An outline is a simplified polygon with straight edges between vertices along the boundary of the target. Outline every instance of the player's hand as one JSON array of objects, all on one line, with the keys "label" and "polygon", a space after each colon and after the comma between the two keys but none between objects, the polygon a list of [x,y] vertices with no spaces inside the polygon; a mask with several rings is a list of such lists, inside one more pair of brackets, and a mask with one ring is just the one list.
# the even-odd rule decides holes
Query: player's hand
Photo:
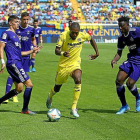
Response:
[{"label": "player's hand", "polygon": [[3,63],[1,67],[0,73],[3,73],[5,67],[5,63]]},{"label": "player's hand", "polygon": [[38,47],[34,47],[33,49],[33,53],[37,53],[40,49]]},{"label": "player's hand", "polygon": [[114,68],[114,64],[117,64],[117,61],[113,60],[112,59],[111,64],[112,68]]},{"label": "player's hand", "polygon": [[70,57],[69,52],[70,51],[65,51],[63,54],[64,57]]},{"label": "player's hand", "polygon": [[95,54],[93,55],[89,55],[89,59],[92,60],[96,59],[99,55],[100,54]]}]

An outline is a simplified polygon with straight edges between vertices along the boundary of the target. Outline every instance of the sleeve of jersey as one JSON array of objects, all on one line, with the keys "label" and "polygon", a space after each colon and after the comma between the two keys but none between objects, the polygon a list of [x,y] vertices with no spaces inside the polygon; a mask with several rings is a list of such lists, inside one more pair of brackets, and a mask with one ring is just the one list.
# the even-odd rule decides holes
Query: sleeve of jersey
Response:
[{"label": "sleeve of jersey", "polygon": [[42,29],[40,29],[39,35],[42,35]]},{"label": "sleeve of jersey", "polygon": [[123,50],[125,46],[122,41],[121,38],[118,38],[118,42],[117,46],[118,50]]},{"label": "sleeve of jersey", "polygon": [[88,33],[84,33],[86,34],[83,36],[85,36],[85,40],[88,41],[92,40],[91,39],[91,37]]},{"label": "sleeve of jersey", "polygon": [[8,38],[8,34],[5,32],[3,32],[0,38],[0,42],[8,43],[7,42]]},{"label": "sleeve of jersey", "polygon": [[58,39],[56,45],[56,47],[61,47],[63,44],[63,34],[61,34]]}]

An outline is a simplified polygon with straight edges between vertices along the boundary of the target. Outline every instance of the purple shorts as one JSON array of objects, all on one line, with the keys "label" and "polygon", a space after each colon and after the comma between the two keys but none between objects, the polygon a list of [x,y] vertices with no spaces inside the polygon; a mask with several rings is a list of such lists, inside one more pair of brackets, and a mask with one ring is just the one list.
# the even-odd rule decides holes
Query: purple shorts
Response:
[{"label": "purple shorts", "polygon": [[22,83],[28,80],[29,78],[29,77],[26,72],[25,72],[23,68],[22,63],[21,61],[16,61],[18,62],[8,65],[9,64],[6,65],[8,73],[9,73],[13,80],[14,81],[18,83],[21,83],[22,81]]},{"label": "purple shorts", "polygon": [[30,62],[30,58],[25,58],[27,59],[22,59],[22,62],[23,68],[25,72],[29,72],[30,66],[31,65]]},{"label": "purple shorts", "polygon": [[124,61],[120,66],[119,68],[126,72],[130,78],[134,80],[135,81],[137,81],[139,79],[140,75],[140,65],[137,65],[128,61]]}]

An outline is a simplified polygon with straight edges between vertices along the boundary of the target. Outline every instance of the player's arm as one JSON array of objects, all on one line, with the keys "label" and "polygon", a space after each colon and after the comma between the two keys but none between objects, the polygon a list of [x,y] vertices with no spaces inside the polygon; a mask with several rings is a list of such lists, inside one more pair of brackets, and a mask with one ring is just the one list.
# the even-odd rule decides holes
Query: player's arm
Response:
[{"label": "player's arm", "polygon": [[117,61],[121,58],[122,54],[122,50],[118,50],[115,56],[111,62],[112,69],[114,66],[114,64],[117,64]]},{"label": "player's arm", "polygon": [[26,56],[30,54],[38,52],[40,49],[41,48],[34,47],[33,50],[26,51],[22,51],[21,54],[22,56]]},{"label": "player's arm", "polygon": [[39,37],[40,39],[40,43],[42,47],[43,40],[42,35],[40,35]]},{"label": "player's arm", "polygon": [[94,49],[96,53],[97,54],[91,55],[89,55],[90,60],[96,59],[99,55],[99,54],[96,42],[94,40],[92,36],[90,42],[90,43]]},{"label": "player's arm", "polygon": [[69,57],[69,51],[61,51],[61,47],[57,47],[57,45],[55,49],[55,54],[60,56],[60,55],[65,57]]},{"label": "player's arm", "polygon": [[5,44],[4,42],[0,42],[0,53],[1,65],[2,63],[0,73],[3,73],[5,65],[4,56],[4,52],[3,54],[4,50]]},{"label": "player's arm", "polygon": [[37,45],[35,37],[30,38],[32,39],[32,43],[34,46],[38,46]]}]

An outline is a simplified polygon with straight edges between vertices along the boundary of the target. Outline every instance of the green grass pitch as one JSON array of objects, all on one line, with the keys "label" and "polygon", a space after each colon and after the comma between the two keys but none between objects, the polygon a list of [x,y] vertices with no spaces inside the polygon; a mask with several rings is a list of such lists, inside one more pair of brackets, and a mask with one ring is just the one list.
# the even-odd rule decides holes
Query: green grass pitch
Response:
[{"label": "green grass pitch", "polygon": [[[48,122],[47,113],[48,109],[46,107],[46,100],[51,88],[53,87],[59,56],[56,56],[54,52],[55,48],[55,44],[43,44],[44,48],[36,56],[36,63],[35,65],[37,72],[33,73],[28,73],[34,85],[29,107],[32,111],[36,111],[38,113],[35,115],[28,115],[20,114],[23,102],[23,92],[18,95],[19,103],[14,103],[10,99],[8,104],[1,104],[0,109],[0,140],[136,140],[140,139],[140,113],[136,113],[135,108],[135,100],[131,93],[126,89],[126,98],[129,105],[131,109],[129,112],[122,115],[118,115],[114,114],[120,109],[121,105],[116,93],[115,80],[118,70],[119,65],[125,60],[128,52],[127,47],[123,52],[122,58],[114,68],[113,70],[111,67],[111,61],[116,53],[117,49],[116,44],[97,44],[99,49],[100,56],[95,60],[91,61],[88,57],[89,54],[94,54],[93,48],[88,44],[84,44],[81,55],[82,61],[81,65],[83,74],[82,75],[82,90],[78,104],[78,112],[80,116],[77,120],[70,115],[70,110],[72,102],[73,96],[73,90],[74,84],[73,80],[69,76],[68,82],[63,85],[60,92],[54,96],[52,108],[56,108],[60,110],[62,116],[58,122]],[[4,73],[0,75],[0,96],[3,96],[5,91],[5,85],[8,75],[6,68]],[[136,85],[140,89],[140,82],[138,81]]]}]

